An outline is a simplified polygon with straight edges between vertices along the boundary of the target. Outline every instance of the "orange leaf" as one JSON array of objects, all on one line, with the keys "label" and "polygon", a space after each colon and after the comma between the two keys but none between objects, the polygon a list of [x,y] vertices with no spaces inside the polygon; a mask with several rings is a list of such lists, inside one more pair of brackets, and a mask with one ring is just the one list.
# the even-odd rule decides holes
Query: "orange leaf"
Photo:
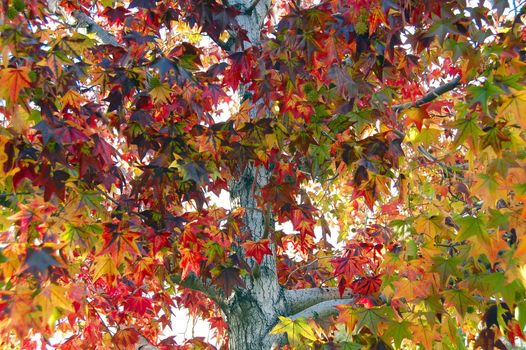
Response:
[{"label": "orange leaf", "polygon": [[112,339],[112,343],[116,345],[118,349],[126,350],[131,349],[129,350],[135,349],[135,345],[136,345],[139,339],[140,333],[136,330],[131,328],[127,328],[119,331],[114,335]]},{"label": "orange leaf", "polygon": [[29,71],[29,67],[23,67],[19,68],[6,68],[0,70],[0,80],[2,83],[2,87],[0,91],[0,96],[5,97],[9,97],[12,103],[16,103],[18,96],[20,92],[23,88],[30,87],[30,80],[28,75]]},{"label": "orange leaf", "polygon": [[412,107],[408,109],[403,113],[407,116],[407,118],[404,124],[407,125],[411,125],[409,124],[414,123],[418,130],[421,131],[424,119],[428,119],[430,117],[429,116],[426,110],[420,107]]}]

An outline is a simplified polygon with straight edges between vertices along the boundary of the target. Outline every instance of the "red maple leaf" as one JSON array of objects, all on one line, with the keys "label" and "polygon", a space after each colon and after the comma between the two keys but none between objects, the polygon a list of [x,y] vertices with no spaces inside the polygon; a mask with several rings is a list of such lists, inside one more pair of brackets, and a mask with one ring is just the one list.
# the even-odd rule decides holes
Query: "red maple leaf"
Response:
[{"label": "red maple leaf", "polygon": [[148,311],[153,311],[153,307],[151,301],[148,299],[138,295],[134,295],[126,298],[124,302],[124,310],[135,313],[139,315],[144,316]]},{"label": "red maple leaf", "polygon": [[243,247],[246,251],[246,256],[254,258],[259,265],[262,260],[265,255],[272,255],[272,252],[269,246],[270,241],[268,239],[264,239],[257,242],[252,241],[248,241],[243,243]]}]

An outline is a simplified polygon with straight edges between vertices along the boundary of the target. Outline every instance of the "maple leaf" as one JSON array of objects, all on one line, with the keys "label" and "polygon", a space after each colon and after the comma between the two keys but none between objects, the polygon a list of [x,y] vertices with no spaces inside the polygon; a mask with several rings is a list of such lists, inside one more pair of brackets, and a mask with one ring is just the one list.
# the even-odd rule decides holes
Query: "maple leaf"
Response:
[{"label": "maple leaf", "polygon": [[29,67],[21,67],[19,68],[6,68],[0,69],[0,81],[2,81],[2,85],[0,88],[0,96],[6,99],[9,98],[11,103],[15,104],[18,99],[19,94],[22,89],[27,88],[31,86],[31,82],[29,76],[30,71]]},{"label": "maple leaf", "polygon": [[401,344],[404,339],[412,339],[412,334],[409,328],[410,323],[407,321],[403,321],[401,322],[391,322],[388,327],[386,331],[382,334],[382,338],[388,340],[392,339],[396,349],[400,348]]},{"label": "maple leaf", "polygon": [[240,269],[235,267],[228,267],[220,270],[219,275],[214,278],[214,283],[222,289],[227,297],[231,295],[235,287],[236,288],[242,288],[246,286],[245,282],[243,280],[240,275]]},{"label": "maple leaf", "polygon": [[478,124],[476,118],[465,118],[458,121],[455,125],[458,131],[455,140],[455,144],[459,145],[459,144],[463,143],[468,138],[472,143],[476,145],[476,141],[478,136],[482,135],[482,130]]},{"label": "maple leaf", "polygon": [[181,279],[183,280],[187,277],[190,272],[194,272],[197,275],[199,275],[201,267],[200,266],[201,262],[207,260],[200,253],[190,249],[183,248],[179,250],[181,256],[180,265],[183,270],[182,272]]},{"label": "maple leaf", "polygon": [[355,293],[366,296],[373,294],[378,292],[382,283],[381,275],[376,275],[374,276],[360,277],[356,280],[352,282],[350,287]]},{"label": "maple leaf", "polygon": [[141,233],[130,231],[121,232],[117,229],[109,225],[110,226],[105,228],[105,232],[102,236],[105,244],[100,252],[98,252],[99,255],[110,254],[116,263],[122,261],[124,254],[128,253],[131,257],[135,257],[141,255],[138,245],[136,241],[141,235]]},{"label": "maple leaf", "polygon": [[404,111],[405,116],[406,115],[407,119],[405,123],[407,125],[411,125],[409,124],[414,123],[418,130],[421,131],[423,123],[424,120],[429,118],[429,116],[427,112],[424,108],[420,107],[412,107]]},{"label": "maple leaf", "polygon": [[46,320],[51,327],[54,327],[55,322],[57,321],[58,315],[55,311],[56,308],[63,311],[70,312],[75,312],[72,302],[68,297],[67,293],[68,289],[62,286],[55,284],[49,284],[41,290],[40,294],[36,296],[35,300],[42,308],[42,312],[44,320]]},{"label": "maple leaf", "polygon": [[96,281],[101,278],[105,278],[110,282],[115,280],[115,277],[119,275],[119,272],[117,266],[114,261],[110,254],[105,254],[99,256],[95,258],[93,268],[93,280]]},{"label": "maple leaf", "polygon": [[444,218],[439,215],[433,215],[429,216],[421,215],[415,220],[415,227],[418,232],[424,233],[429,235],[433,237],[439,233],[444,229]]},{"label": "maple leaf", "polygon": [[515,123],[522,128],[526,128],[526,119],[524,115],[524,111],[526,107],[526,91],[513,91],[512,89],[513,93],[511,95],[507,95],[503,98],[503,102],[498,110],[499,116],[506,118],[510,118],[511,122]]},{"label": "maple leaf", "polygon": [[80,111],[80,107],[81,103],[83,103],[87,102],[87,100],[75,90],[69,90],[61,97],[60,101],[62,106],[62,110],[64,110],[69,107],[77,111]]},{"label": "maple leaf", "polygon": [[467,216],[457,219],[456,221],[460,227],[460,230],[456,238],[459,242],[460,241],[473,237],[486,238],[488,234],[486,228],[485,219],[481,216],[474,217],[472,216]]},{"label": "maple leaf", "polygon": [[243,247],[246,251],[246,255],[255,259],[258,264],[261,264],[262,260],[265,255],[272,255],[272,251],[269,247],[270,241],[269,239],[263,239],[257,242],[251,241],[247,241],[243,243]]},{"label": "maple leaf", "polygon": [[98,135],[94,134],[92,137],[95,143],[95,146],[93,150],[93,155],[95,156],[99,156],[105,166],[108,166],[114,163],[112,161],[112,156],[115,152],[114,148]]},{"label": "maple leaf", "polygon": [[139,295],[133,295],[126,298],[124,302],[124,310],[138,314],[140,316],[144,316],[148,312],[153,312],[153,308],[152,303],[148,298],[143,297]]},{"label": "maple leaf", "polygon": [[374,334],[378,334],[378,330],[379,324],[389,324],[392,316],[392,311],[388,308],[384,306],[375,306],[368,308],[358,308],[351,311],[350,315],[357,320],[356,325],[355,332],[357,332],[363,328],[363,327],[367,327],[368,330]]},{"label": "maple leaf", "polygon": [[314,341],[318,340],[312,328],[308,325],[304,319],[300,318],[293,320],[289,318],[281,316],[278,316],[280,322],[274,326],[270,333],[271,334],[275,334],[286,333],[289,343],[294,347],[298,346],[303,342],[303,338]]},{"label": "maple leaf", "polygon": [[436,272],[440,275],[440,279],[443,287],[444,286],[448,285],[450,278],[455,277],[461,277],[461,273],[458,268],[462,261],[459,257],[454,257],[446,258],[439,256],[432,257],[433,263],[432,271]]},{"label": "maple leaf", "polygon": [[445,298],[447,303],[453,306],[462,317],[468,312],[469,307],[476,305],[476,301],[469,295],[468,295],[466,291],[458,289],[449,289],[442,292],[442,293]]},{"label": "maple leaf", "polygon": [[492,83],[486,80],[483,85],[479,86],[473,86],[468,87],[469,92],[473,95],[472,104],[476,103],[480,103],[483,109],[483,111],[488,112],[488,101],[491,97],[503,95],[504,91],[497,86]]},{"label": "maple leaf", "polygon": [[170,96],[172,91],[168,83],[162,83],[156,78],[152,78],[150,81],[150,95],[153,99],[155,103],[165,103],[169,101],[170,101]]},{"label": "maple leaf", "polygon": [[429,296],[433,291],[431,287],[432,282],[428,280],[412,280],[408,278],[404,278],[399,281],[394,281],[393,284],[395,288],[395,292],[394,297],[399,298],[404,298],[407,302],[412,301],[418,298],[425,298]]},{"label": "maple leaf", "polygon": [[140,333],[136,330],[132,328],[125,328],[127,329],[122,329],[116,332],[113,336],[111,340],[114,345],[119,349],[126,350],[130,350],[135,349],[140,337]]}]

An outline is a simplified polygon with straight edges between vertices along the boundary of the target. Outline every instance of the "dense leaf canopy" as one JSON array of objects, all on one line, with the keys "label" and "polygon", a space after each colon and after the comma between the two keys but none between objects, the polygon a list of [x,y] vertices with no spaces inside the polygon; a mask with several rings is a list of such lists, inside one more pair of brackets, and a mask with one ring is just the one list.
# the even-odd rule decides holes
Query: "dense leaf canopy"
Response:
[{"label": "dense leaf canopy", "polygon": [[[6,0],[0,3],[0,345],[34,349],[40,341],[63,349],[102,348],[131,349],[144,340],[163,349],[211,348],[199,337],[178,344],[166,335],[174,308],[181,307],[211,322],[218,345],[225,342],[228,327],[220,313],[221,304],[259,274],[259,266],[269,259],[276,261],[278,282],[289,290],[321,287],[336,288],[347,297],[335,314],[317,318],[280,316],[271,334],[287,333],[290,348],[387,348],[460,349],[465,347],[504,348],[524,338],[526,308],[526,6],[520,1],[329,0],[313,1],[278,0],[273,3],[256,40],[252,39],[240,20],[254,13],[259,0],[245,6],[225,0],[84,0],[38,1]],[[270,174],[267,183],[252,182],[253,206],[217,201],[241,182],[248,169],[264,169]],[[244,221],[255,210],[265,215],[264,236],[254,237]]]}]

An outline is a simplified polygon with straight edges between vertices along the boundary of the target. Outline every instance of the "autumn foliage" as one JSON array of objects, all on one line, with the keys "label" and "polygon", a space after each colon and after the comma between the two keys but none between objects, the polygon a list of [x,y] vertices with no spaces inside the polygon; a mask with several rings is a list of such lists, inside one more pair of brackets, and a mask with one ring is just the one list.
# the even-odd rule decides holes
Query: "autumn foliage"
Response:
[{"label": "autumn foliage", "polygon": [[[353,295],[325,318],[300,318],[278,315],[270,334],[287,334],[289,348],[350,349],[371,348],[506,349],[525,340],[526,314],[526,5],[519,1],[328,0],[314,1],[277,0],[272,3],[257,41],[250,39],[239,18],[251,15],[258,0],[244,7],[217,0],[83,0],[39,1],[6,0],[0,3],[0,346],[35,350],[42,342],[63,349],[133,349],[142,341],[163,349],[212,349],[200,337],[179,342],[169,335],[173,310],[178,307],[210,322],[217,346],[226,348],[229,324],[222,318],[222,303],[259,276],[260,265],[273,259],[279,283],[288,290],[323,287],[338,289],[340,296]],[[264,184],[250,183],[253,204],[218,202],[251,169],[266,169],[271,175]],[[264,235],[255,239],[245,221],[255,210],[265,217]]]}]

